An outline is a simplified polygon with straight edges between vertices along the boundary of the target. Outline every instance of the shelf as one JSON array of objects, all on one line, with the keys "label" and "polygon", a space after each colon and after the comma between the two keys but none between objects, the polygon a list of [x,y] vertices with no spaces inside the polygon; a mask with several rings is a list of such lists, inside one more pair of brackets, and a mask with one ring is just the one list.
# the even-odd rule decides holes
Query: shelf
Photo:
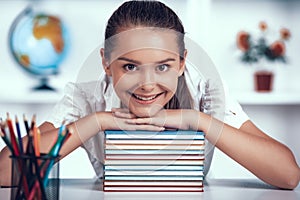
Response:
[{"label": "shelf", "polygon": [[19,92],[21,91],[15,92],[10,92],[6,91],[6,93],[4,93],[0,94],[0,103],[3,104],[54,104],[58,102],[62,97],[63,93],[59,91],[53,92],[55,91],[35,91]]},{"label": "shelf", "polygon": [[256,92],[252,91],[254,92],[232,92],[232,96],[237,99],[238,102],[242,105],[300,105],[300,91],[288,92],[278,92],[260,93]]}]

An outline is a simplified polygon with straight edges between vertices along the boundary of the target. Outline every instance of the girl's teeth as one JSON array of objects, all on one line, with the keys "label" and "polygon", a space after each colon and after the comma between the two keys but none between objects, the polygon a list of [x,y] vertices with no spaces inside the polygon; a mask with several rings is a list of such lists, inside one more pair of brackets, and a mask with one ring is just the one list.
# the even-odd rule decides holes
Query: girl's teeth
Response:
[{"label": "girl's teeth", "polygon": [[156,95],[149,97],[145,97],[139,96],[135,94],[134,96],[139,99],[141,100],[148,101],[153,99],[157,96]]}]

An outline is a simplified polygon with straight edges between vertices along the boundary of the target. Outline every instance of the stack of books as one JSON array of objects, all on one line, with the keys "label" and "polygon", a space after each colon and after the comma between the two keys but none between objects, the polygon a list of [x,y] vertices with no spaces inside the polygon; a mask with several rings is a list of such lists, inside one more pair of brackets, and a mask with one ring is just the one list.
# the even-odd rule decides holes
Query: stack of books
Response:
[{"label": "stack of books", "polygon": [[171,191],[178,192],[203,192],[204,150],[205,148],[204,133],[197,131],[184,131],[180,130],[172,131],[153,132],[149,131],[117,131],[111,130],[105,132],[105,150],[104,173],[104,178],[103,191],[123,191],[134,192],[138,191],[145,192],[156,191],[167,192]]}]

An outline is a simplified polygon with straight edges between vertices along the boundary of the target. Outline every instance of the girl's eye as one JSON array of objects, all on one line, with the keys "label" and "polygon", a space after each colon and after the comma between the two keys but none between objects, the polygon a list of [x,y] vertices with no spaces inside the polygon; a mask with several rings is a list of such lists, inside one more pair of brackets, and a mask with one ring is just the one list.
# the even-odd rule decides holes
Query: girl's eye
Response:
[{"label": "girl's eye", "polygon": [[127,71],[136,71],[137,70],[137,66],[136,66],[132,64],[127,64],[122,67]]},{"label": "girl's eye", "polygon": [[169,65],[163,64],[158,66],[157,65],[157,70],[161,72],[167,71],[169,69]]}]

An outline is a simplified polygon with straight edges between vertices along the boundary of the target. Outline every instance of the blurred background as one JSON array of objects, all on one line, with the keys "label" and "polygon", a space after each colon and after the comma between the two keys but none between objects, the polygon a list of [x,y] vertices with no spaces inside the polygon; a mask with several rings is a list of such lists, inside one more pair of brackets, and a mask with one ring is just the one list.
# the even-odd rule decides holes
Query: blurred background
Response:
[{"label": "blurred background", "polygon": [[[299,54],[300,50],[300,0],[178,0],[174,1],[167,0],[163,1],[174,10],[180,17],[185,27],[186,35],[201,46],[209,55],[218,69],[230,94],[240,102],[243,108],[254,122],[262,129],[276,139],[290,147],[294,153],[299,164],[300,162],[299,130],[300,126],[300,58]],[[37,114],[38,123],[44,121],[55,104],[62,96],[64,85],[68,82],[78,80],[78,73],[88,57],[96,52],[98,47],[103,41],[106,22],[112,13],[123,1],[119,0],[16,0],[0,0],[0,116],[5,117],[5,112],[21,117],[24,112],[29,118],[33,114]],[[291,35],[288,41],[284,41],[284,48],[278,51],[284,55],[287,62],[269,62],[265,60],[251,64],[241,61],[241,55],[245,54],[245,49],[238,48],[237,41],[237,36],[240,31],[245,31],[252,38],[263,36],[271,43],[280,39],[279,31],[283,28],[287,28]],[[84,151],[79,148],[61,162],[61,178],[89,178],[95,175]],[[209,176],[216,178],[245,178],[254,177],[249,172],[236,164],[229,158],[217,150],[215,154]],[[53,29],[61,33],[61,38],[56,38],[49,35],[45,37],[50,41],[42,43],[36,38],[40,35],[35,35],[35,40],[26,42],[33,32],[34,21],[22,21],[31,16],[37,17],[39,23],[49,22],[48,31]],[[254,73],[263,66],[274,72],[273,89],[268,92],[257,92],[254,87]],[[39,86],[41,81],[45,83],[47,79],[47,85],[56,90],[33,90],[34,87]],[[267,25],[267,32],[262,33],[258,25],[263,20]],[[50,23],[59,20],[62,28],[53,27]],[[100,60],[95,60],[95,69],[101,68]],[[36,56],[43,59],[42,61],[32,59]],[[45,54],[41,53],[43,49],[48,49]],[[0,149],[4,146],[1,140]],[[238,41],[246,47],[243,41]]]}]

